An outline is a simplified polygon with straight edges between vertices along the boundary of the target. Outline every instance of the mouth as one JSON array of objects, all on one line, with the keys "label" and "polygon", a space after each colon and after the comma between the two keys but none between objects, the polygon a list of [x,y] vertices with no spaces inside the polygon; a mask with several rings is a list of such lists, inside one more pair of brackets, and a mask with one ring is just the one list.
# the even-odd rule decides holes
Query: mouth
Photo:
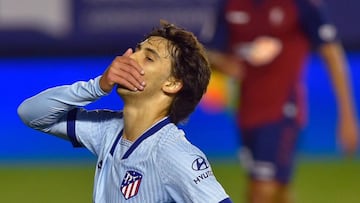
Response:
[{"label": "mouth", "polygon": [[121,89],[123,90],[134,91],[122,85],[118,84],[117,83],[116,88],[117,90]]}]

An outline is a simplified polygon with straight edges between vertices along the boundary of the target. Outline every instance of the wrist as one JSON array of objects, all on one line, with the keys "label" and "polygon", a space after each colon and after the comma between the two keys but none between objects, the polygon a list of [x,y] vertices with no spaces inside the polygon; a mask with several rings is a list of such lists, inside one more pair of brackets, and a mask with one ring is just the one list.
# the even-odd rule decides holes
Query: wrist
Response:
[{"label": "wrist", "polygon": [[103,78],[103,76],[97,76],[99,77],[95,78],[96,84],[96,89],[99,95],[102,96],[100,95],[105,95],[109,94],[112,90],[112,86],[107,85],[107,82],[106,84]]}]

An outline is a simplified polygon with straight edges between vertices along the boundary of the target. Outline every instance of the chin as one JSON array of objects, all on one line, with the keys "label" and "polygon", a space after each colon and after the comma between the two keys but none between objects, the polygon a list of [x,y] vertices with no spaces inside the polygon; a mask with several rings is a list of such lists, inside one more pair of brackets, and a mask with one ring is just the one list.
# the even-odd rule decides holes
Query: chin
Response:
[{"label": "chin", "polygon": [[125,86],[117,85],[116,91],[118,95],[119,94],[121,96],[128,95],[136,93],[136,92],[124,87]]},{"label": "chin", "polygon": [[117,93],[125,92],[126,91],[130,91],[130,90],[122,86],[118,85],[116,89]]}]

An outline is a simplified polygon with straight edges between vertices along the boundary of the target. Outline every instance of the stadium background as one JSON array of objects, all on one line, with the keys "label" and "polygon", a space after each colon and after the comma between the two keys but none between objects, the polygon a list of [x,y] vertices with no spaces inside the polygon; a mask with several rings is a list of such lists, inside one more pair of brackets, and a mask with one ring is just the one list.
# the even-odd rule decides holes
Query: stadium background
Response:
[{"label": "stadium background", "polygon": [[[160,0],[73,0],[0,0],[0,45],[1,99],[2,115],[0,119],[1,134],[0,151],[0,177],[3,181],[0,193],[7,202],[20,202],[21,197],[17,195],[26,191],[28,202],[89,202],[91,198],[92,172],[92,162],[95,158],[88,152],[81,149],[73,149],[69,143],[30,129],[22,124],[16,113],[16,108],[24,99],[33,95],[46,88],[62,84],[68,84],[77,80],[87,80],[101,74],[115,55],[121,54],[128,47],[132,47],[154,26],[158,25],[160,18],[173,22],[191,30],[206,44],[212,39],[214,32],[214,25],[218,0],[184,0],[180,1]],[[355,194],[359,187],[360,175],[359,152],[353,161],[340,159],[340,150],[337,145],[335,136],[336,110],[334,95],[323,65],[316,54],[311,54],[306,75],[309,96],[310,124],[301,135],[299,147],[301,162],[296,187],[300,196],[308,196],[322,191],[327,194],[309,198],[318,202],[360,202],[360,195]],[[202,149],[215,163],[215,172],[234,198],[239,201],[243,185],[242,171],[235,160],[239,145],[233,116],[234,82],[221,74],[216,74],[212,79],[209,90],[201,104],[191,116],[188,124],[182,127],[188,132],[188,139]],[[358,25],[360,2],[356,0],[341,1],[327,0],[331,16],[338,27],[349,61],[357,108],[359,109],[360,95],[360,27]],[[121,109],[122,104],[114,93],[89,106],[89,108],[102,108]],[[75,188],[85,188],[84,201],[74,198],[62,199],[58,196],[68,196],[70,191],[62,192],[58,190],[71,187],[74,193],[82,193]],[[327,183],[334,176],[338,176],[338,187],[329,187]],[[318,182],[325,182],[323,186],[315,185],[315,180],[309,184],[310,176],[316,173]],[[334,199],[336,193],[339,198],[350,197],[347,201]],[[59,189],[55,188],[54,183],[60,184]],[[76,182],[72,178],[82,180]],[[46,201],[47,195],[50,200]]]}]

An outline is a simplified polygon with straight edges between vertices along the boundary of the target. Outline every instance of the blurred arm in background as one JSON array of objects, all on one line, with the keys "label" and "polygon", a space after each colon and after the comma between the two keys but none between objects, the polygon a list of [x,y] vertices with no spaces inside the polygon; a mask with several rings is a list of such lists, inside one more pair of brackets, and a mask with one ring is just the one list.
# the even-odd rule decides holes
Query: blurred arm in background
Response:
[{"label": "blurred arm in background", "polygon": [[356,108],[354,104],[354,99],[352,93],[351,83],[349,75],[348,67],[343,48],[341,44],[337,42],[330,43],[326,43],[319,47],[319,51],[326,64],[328,70],[334,87],[335,95],[337,100],[338,112],[338,140],[342,146],[342,148],[347,155],[355,154],[358,146],[358,134],[359,136],[358,120],[356,114]]}]

